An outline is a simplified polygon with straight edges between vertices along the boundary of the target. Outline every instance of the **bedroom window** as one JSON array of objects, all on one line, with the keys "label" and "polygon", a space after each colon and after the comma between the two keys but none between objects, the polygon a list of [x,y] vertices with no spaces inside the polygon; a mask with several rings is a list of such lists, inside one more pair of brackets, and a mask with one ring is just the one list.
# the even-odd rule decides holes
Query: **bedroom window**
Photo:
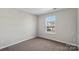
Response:
[{"label": "bedroom window", "polygon": [[56,27],[55,23],[56,19],[56,16],[48,16],[46,19],[46,30],[47,32],[56,33],[55,27]]}]

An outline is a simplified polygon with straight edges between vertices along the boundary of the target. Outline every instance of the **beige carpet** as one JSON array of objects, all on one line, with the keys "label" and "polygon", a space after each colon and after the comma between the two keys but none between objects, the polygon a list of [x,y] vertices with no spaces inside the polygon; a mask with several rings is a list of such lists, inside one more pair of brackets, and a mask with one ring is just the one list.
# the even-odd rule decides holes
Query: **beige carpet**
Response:
[{"label": "beige carpet", "polygon": [[45,39],[41,38],[34,38],[36,39],[31,39],[27,41],[22,42],[18,44],[11,46],[1,50],[2,51],[77,51],[78,50],[77,47],[65,44],[58,42]]}]

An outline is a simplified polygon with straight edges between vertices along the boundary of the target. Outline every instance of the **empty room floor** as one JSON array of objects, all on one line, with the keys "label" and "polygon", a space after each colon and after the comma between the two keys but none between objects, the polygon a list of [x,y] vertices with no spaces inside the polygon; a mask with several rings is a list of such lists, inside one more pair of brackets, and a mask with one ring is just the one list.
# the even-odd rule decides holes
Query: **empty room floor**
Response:
[{"label": "empty room floor", "polygon": [[0,51],[77,51],[78,50],[76,46],[69,45],[62,43],[50,40],[42,38],[33,38],[35,39],[31,39],[20,43],[6,48],[5,48]]}]

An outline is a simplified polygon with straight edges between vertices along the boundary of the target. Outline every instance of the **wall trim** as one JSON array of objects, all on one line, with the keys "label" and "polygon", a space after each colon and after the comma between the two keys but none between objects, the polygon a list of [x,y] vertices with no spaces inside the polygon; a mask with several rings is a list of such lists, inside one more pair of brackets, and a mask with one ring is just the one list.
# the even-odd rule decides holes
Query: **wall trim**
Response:
[{"label": "wall trim", "polygon": [[0,46],[0,50],[11,46],[22,42],[25,41],[30,40],[37,37],[35,36],[33,36],[28,39],[26,39],[16,42],[12,44],[1,47]]},{"label": "wall trim", "polygon": [[37,37],[49,40],[56,41],[61,43],[70,45],[77,46],[76,44],[64,42],[62,41],[49,39],[44,37],[38,36],[35,36],[31,37],[29,39],[25,39],[12,44],[6,46],[0,47],[0,50],[11,46],[22,42],[25,41],[30,40],[34,38],[38,38]]},{"label": "wall trim", "polygon": [[58,40],[51,39],[40,36],[37,37],[42,38],[50,40],[55,41],[66,44],[70,45],[77,46],[76,44],[66,42]]}]

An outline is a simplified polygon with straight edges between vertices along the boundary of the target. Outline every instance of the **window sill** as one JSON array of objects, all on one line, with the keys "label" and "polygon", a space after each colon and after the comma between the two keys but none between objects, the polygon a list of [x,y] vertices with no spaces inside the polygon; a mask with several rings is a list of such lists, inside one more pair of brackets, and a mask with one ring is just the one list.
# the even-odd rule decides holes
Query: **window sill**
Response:
[{"label": "window sill", "polygon": [[53,32],[47,32],[45,33],[52,34],[56,34],[56,31],[55,33]]}]

